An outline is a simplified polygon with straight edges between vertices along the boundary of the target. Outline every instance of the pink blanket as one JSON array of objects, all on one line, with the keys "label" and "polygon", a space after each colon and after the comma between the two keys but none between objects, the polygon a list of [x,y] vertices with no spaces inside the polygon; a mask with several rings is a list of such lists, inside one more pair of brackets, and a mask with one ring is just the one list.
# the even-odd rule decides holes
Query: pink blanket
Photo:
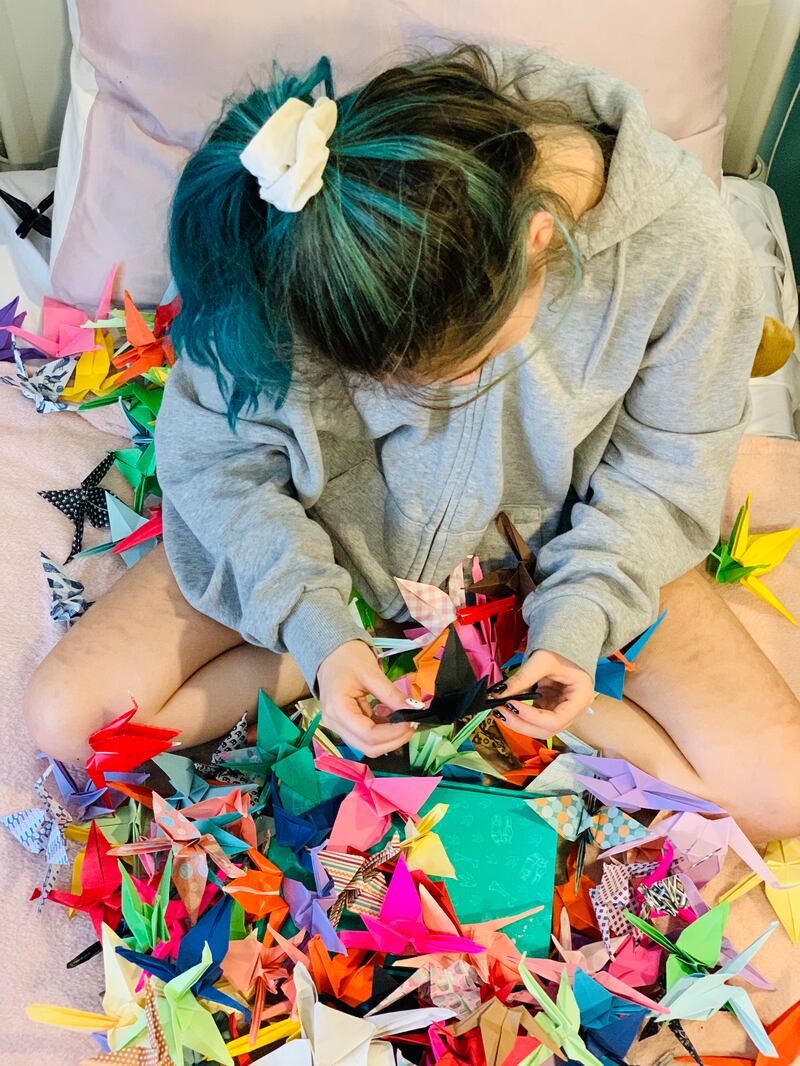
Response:
[{"label": "pink blanket", "polygon": [[[2,653],[0,657],[0,720],[3,726],[0,814],[20,809],[33,802],[31,785],[40,767],[20,719],[20,701],[26,679],[63,630],[49,618],[49,595],[39,562],[40,548],[60,564],[68,554],[72,527],[54,507],[36,496],[37,489],[73,487],[96,465],[105,450],[129,444],[116,408],[101,409],[91,421],[70,411],[38,417],[31,403],[3,384],[0,388],[0,497],[3,501],[5,563],[0,594]],[[1,1004],[0,1060],[7,1066],[26,1066],[35,1061],[71,1066],[90,1050],[88,1038],[28,1022],[23,1007],[30,1002],[56,1003],[99,1011],[102,975],[98,959],[67,973],[64,964],[94,939],[91,928],[81,915],[69,924],[61,907],[46,907],[37,919],[28,898],[41,872],[41,860],[24,852],[5,831],[0,831],[0,955],[4,968]],[[732,482],[727,518],[728,524],[749,489],[753,491],[753,522],[757,530],[800,523],[800,443],[751,437],[744,442]],[[743,589],[726,587],[720,591],[800,694],[799,632]],[[772,1019],[800,995],[800,969],[792,963],[792,947],[780,929],[759,956],[760,969],[780,988],[776,993],[756,993],[754,1000],[766,1020]],[[765,927],[772,914],[760,891],[734,903],[731,938],[740,949]],[[691,1028],[701,1053],[744,1052],[746,1043],[732,1018],[720,1016],[704,1026]],[[100,556],[72,563],[68,571],[85,582],[89,598],[98,598],[123,570],[118,557]],[[768,581],[795,613],[800,613],[800,552],[796,552]],[[671,1038],[661,1037],[640,1046],[637,1062],[652,1063]],[[130,489],[113,469],[106,483],[123,499],[130,502]],[[741,871],[730,862],[719,881],[731,884]],[[86,545],[102,542],[107,534],[88,528]],[[80,686],[83,678],[78,673],[65,683]]]}]

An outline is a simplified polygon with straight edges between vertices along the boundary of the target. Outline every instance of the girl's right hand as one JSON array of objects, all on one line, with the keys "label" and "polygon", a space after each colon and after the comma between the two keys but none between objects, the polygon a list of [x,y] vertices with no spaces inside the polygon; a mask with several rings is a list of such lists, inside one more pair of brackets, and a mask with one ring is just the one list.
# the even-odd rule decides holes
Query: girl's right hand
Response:
[{"label": "girl's right hand", "polygon": [[407,708],[406,697],[385,675],[372,649],[364,641],[356,639],[343,643],[325,658],[318,669],[317,678],[323,725],[368,757],[375,757],[396,749],[407,743],[414,732],[414,724],[392,724],[373,719],[367,696],[373,696],[393,710]]}]

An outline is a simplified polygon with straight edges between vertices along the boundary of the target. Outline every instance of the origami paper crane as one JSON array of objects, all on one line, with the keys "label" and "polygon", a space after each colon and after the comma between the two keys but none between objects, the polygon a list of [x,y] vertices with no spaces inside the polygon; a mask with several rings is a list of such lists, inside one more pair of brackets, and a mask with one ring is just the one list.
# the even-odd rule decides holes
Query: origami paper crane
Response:
[{"label": "origami paper crane", "polygon": [[[794,1066],[800,1058],[800,1000],[791,1006],[765,1029],[777,1054],[777,1058],[759,1051],[755,1059],[721,1055],[703,1055],[704,1066],[771,1066]],[[675,1063],[692,1063],[693,1059],[684,1056],[675,1058]]]},{"label": "origami paper crane", "polygon": [[86,764],[87,773],[97,787],[104,787],[108,784],[105,774],[124,774],[171,747],[173,740],[179,731],[131,723],[139,707],[136,701],[132,699],[133,707],[94,732],[87,739],[93,752]]},{"label": "origami paper crane", "polygon": [[[189,974],[194,975],[187,987],[194,995],[227,1008],[249,1014],[243,1006],[214,986],[221,976],[221,963],[227,953],[231,931],[232,901],[223,895],[216,904],[205,911],[194,926],[182,936],[175,961],[132,950],[123,944],[117,945],[117,952],[122,958],[164,982],[179,980]],[[205,963],[199,971],[198,966],[201,962]]]},{"label": "origami paper crane", "polygon": [[36,413],[43,414],[67,409],[67,404],[60,397],[74,370],[74,360],[63,358],[34,370],[29,375],[17,350],[14,354],[16,377],[2,376],[0,381],[15,387],[28,399],[35,403]]},{"label": "origami paper crane", "polygon": [[649,944],[643,940],[638,943],[631,936],[627,936],[617,949],[607,972],[632,987],[641,988],[655,984],[658,980],[662,956],[661,949],[656,945]]},{"label": "origami paper crane", "polygon": [[601,658],[598,662],[595,675],[595,688],[597,692],[618,700],[622,700],[626,673],[636,671],[635,660],[667,615],[665,610],[639,637],[619,651],[610,656]]},{"label": "origami paper crane", "polygon": [[114,461],[117,468],[134,490],[134,508],[138,513],[142,513],[146,497],[152,494],[157,495],[161,494],[156,472],[156,457],[154,443],[144,448],[135,447],[124,449],[118,449],[114,454]]},{"label": "origami paper crane", "polygon": [[149,981],[145,985],[145,1011],[148,1039],[148,1046],[127,1047],[120,1050],[97,1054],[81,1060],[81,1066],[174,1066],[157,1012],[154,992]]},{"label": "origami paper crane", "polygon": [[591,773],[577,776],[580,785],[606,804],[614,804],[624,810],[634,811],[641,809],[701,812],[716,814],[725,814],[723,810],[715,804],[663,782],[639,769],[624,759],[595,757],[575,754],[572,759]]},{"label": "origami paper crane", "polygon": [[47,864],[42,884],[39,890],[37,911],[48,897],[56,878],[56,867],[69,864],[64,833],[71,820],[68,810],[45,789],[45,783],[52,773],[52,769],[49,765],[32,786],[42,806],[25,809],[2,817],[0,821],[26,850],[34,854],[44,854]]},{"label": "origami paper crane", "polygon": [[317,988],[320,993],[329,995],[349,1006],[359,1006],[369,1000],[372,994],[374,971],[375,965],[380,963],[381,956],[372,956],[366,951],[353,951],[331,955],[321,938],[318,934],[311,938],[306,945],[309,971]]},{"label": "origami paper crane", "polygon": [[[108,843],[96,823],[91,823],[80,879],[81,893],[70,893],[52,889],[47,899],[74,909],[87,912],[100,939],[103,924],[114,930],[118,926],[121,918],[121,875],[118,862],[113,857]],[[38,898],[39,892],[38,888],[31,898]]]},{"label": "origami paper crane", "polygon": [[[50,297],[44,297],[42,312],[42,334],[38,335],[14,325],[0,327],[23,339],[52,360],[79,354],[93,349],[95,342],[95,330],[85,326],[88,317],[86,312]],[[101,319],[108,314],[113,286],[117,268],[115,264],[110,271],[99,301],[96,318]]]},{"label": "origami paper crane", "polygon": [[[8,326],[20,328],[26,316],[26,312],[17,312],[20,297],[16,297],[0,309],[0,360],[14,358],[15,347],[12,340],[12,334],[8,331]],[[16,351],[18,351],[21,357],[28,356],[34,356],[38,354],[34,348],[21,348],[17,346]]]},{"label": "origami paper crane", "polygon": [[[234,784],[212,785],[198,772],[192,760],[169,751],[154,756],[152,760],[166,775],[175,791],[170,798],[172,805],[180,809],[184,809],[208,799],[220,799],[228,796],[240,787]],[[246,792],[256,786],[246,786],[240,790]]]},{"label": "origami paper crane", "polygon": [[475,968],[460,957],[447,961],[442,966],[431,962],[421,965],[402,983],[368,1012],[366,1016],[382,1011],[394,1003],[413,993],[417,993],[433,1005],[451,1011],[457,1018],[465,1018],[481,1004],[481,981]]},{"label": "origami paper crane", "polygon": [[287,847],[296,855],[301,866],[311,871],[311,860],[308,849],[318,846],[328,838],[340,801],[340,797],[333,797],[300,813],[295,813],[287,809],[281,804],[278,794],[277,782],[273,779],[270,788],[273,815],[275,823],[275,840],[277,844]]},{"label": "origami paper crane", "polygon": [[47,759],[53,780],[57,785],[62,801],[74,820],[80,822],[108,814],[107,805],[97,802],[104,796],[106,789],[96,787],[88,780],[79,786],[73,774],[64,763],[43,754],[38,757]]},{"label": "origami paper crane", "polygon": [[456,731],[454,725],[446,725],[425,729],[418,729],[409,740],[409,760],[411,767],[424,773],[437,775],[446,767],[461,767],[474,773],[494,775],[495,771],[470,744],[469,749],[462,750],[471,735],[492,711],[488,709],[473,716],[460,730]]},{"label": "origami paper crane", "polygon": [[430,808],[428,812],[415,823],[411,818],[405,822],[404,838],[399,845],[405,855],[409,870],[420,870],[429,876],[444,877],[456,877],[455,871],[448,857],[441,839],[433,830],[447,812],[448,804],[440,803]]},{"label": "origami paper crane", "polygon": [[286,952],[280,947],[268,946],[260,941],[253,930],[245,939],[231,941],[221,964],[222,972],[234,988],[244,995],[253,994],[250,1034],[254,1041],[264,1015],[264,1004],[266,993],[276,994],[282,981],[288,980],[290,973],[286,966]]},{"label": "origami paper crane", "polygon": [[174,860],[173,871],[173,881],[193,923],[197,920],[201,900],[207,880],[209,859],[230,878],[235,879],[240,877],[242,870],[230,861],[211,834],[203,834],[185,815],[174,808],[158,794],[153,792],[153,820],[161,835],[143,839],[136,842],[118,846],[112,849],[112,854],[149,856],[162,851],[172,851]]},{"label": "origami paper crane", "polygon": [[584,835],[601,848],[606,848],[625,842],[630,847],[638,840],[647,835],[647,829],[619,808],[611,805],[605,806],[595,813],[591,813],[581,795],[558,795],[554,796],[542,796],[525,801],[527,806],[552,827],[565,839],[573,841]]},{"label": "origami paper crane", "polygon": [[110,524],[105,498],[105,492],[99,484],[114,462],[114,453],[110,452],[82,481],[79,487],[72,489],[39,491],[37,494],[55,506],[73,522],[75,527],[71,549],[65,562],[69,563],[82,548],[84,528],[86,518],[96,528],[106,528]]},{"label": "origami paper crane", "polygon": [[503,774],[505,780],[520,787],[526,787],[532,778],[536,778],[553,762],[559,757],[559,751],[543,742],[513,730],[496,719],[495,724],[513,756],[522,764],[518,767],[507,771]]},{"label": "origami paper crane", "polygon": [[652,869],[655,864],[646,863],[626,865],[616,862],[604,862],[601,882],[589,890],[589,896],[591,900],[604,943],[610,948],[612,936],[620,937],[632,933],[633,928],[625,916],[624,911],[631,905],[633,898],[631,876],[641,876]]},{"label": "origami paper crane", "polygon": [[144,523],[131,533],[114,543],[111,549],[113,553],[123,555],[141,546],[148,545],[147,550],[155,546],[155,540],[163,534],[163,518],[161,509],[156,507],[148,508],[150,516]]},{"label": "origami paper crane", "polygon": [[233,769],[226,769],[222,758],[230,752],[239,751],[247,746],[248,717],[246,711],[226,736],[224,736],[212,754],[210,763],[194,762],[195,769],[202,775],[228,783],[242,782],[246,780],[246,776]]},{"label": "origami paper crane", "polygon": [[[609,960],[609,951],[602,944],[591,944],[582,949],[574,949],[567,915],[563,910],[560,916],[561,940],[553,936],[553,941],[563,960],[528,957],[526,961],[529,971],[556,984],[565,972],[574,983],[579,973],[591,974],[596,982],[608,994],[627,1003],[633,1003],[647,1011],[658,1013],[661,1009],[657,1003],[620,979],[601,969]],[[618,946],[619,938],[611,941],[612,949]]]},{"label": "origami paper crane", "polygon": [[589,1051],[597,1055],[601,1062],[610,1066],[623,1061],[633,1042],[647,1012],[646,1008],[634,1005],[610,993],[596,980],[579,970],[575,973],[573,988],[576,1002],[580,1011],[581,1031]]},{"label": "origami paper crane", "polygon": [[361,917],[367,932],[343,931],[340,938],[348,949],[352,947],[378,951],[385,951],[394,955],[405,955],[414,952],[436,952],[479,953],[484,949],[469,938],[451,932],[443,933],[431,931],[423,921],[423,906],[420,895],[408,869],[404,856],[400,854],[378,918],[362,913]]},{"label": "origami paper crane", "polygon": [[434,637],[438,635],[456,620],[456,605],[448,593],[436,586],[403,579],[395,578],[410,615]]},{"label": "origami paper crane", "polygon": [[[125,504],[110,493],[106,492],[106,504],[111,532],[112,542],[112,547],[146,525],[150,521]],[[117,552],[127,567],[131,567],[152,549],[155,545],[155,540],[148,539],[139,544]]]},{"label": "origami paper crane", "polygon": [[[698,887],[702,887],[720,871],[729,847],[755,872],[773,888],[780,888],[780,882],[766,864],[732,817],[707,818],[693,812],[683,812],[668,817],[652,826],[646,836],[637,841],[637,847],[665,838],[669,840],[678,854],[674,866],[685,871]],[[604,853],[609,856],[625,850],[626,846],[622,845]]]},{"label": "origami paper crane", "polygon": [[[474,1008],[467,1016],[446,1026],[434,1026],[430,1032],[432,1049],[437,1062],[482,1061],[488,1066],[503,1066],[519,1047],[539,1049],[544,1035],[537,1022],[523,1005],[509,1006],[495,996]],[[478,1055],[471,1055],[469,1049],[477,1032],[479,1048]]]},{"label": "origami paper crane", "polygon": [[[737,956],[712,973],[703,973],[697,969],[690,969],[679,960],[685,975],[673,981],[660,1005],[668,1010],[665,1020],[676,1019],[706,1020],[722,1008],[728,1008],[736,1015],[750,1039],[763,1054],[773,1056],[777,1054],[744,988],[727,985],[728,980],[741,972],[759,950],[778,925],[776,920],[756,940]],[[703,920],[705,915],[684,930],[682,936]],[[668,985],[669,981],[669,963],[678,959],[672,954],[668,960]]]},{"label": "origami paper crane", "polygon": [[565,971],[561,973],[556,1000],[552,1001],[527,967],[530,960],[523,959],[520,964],[519,973],[525,988],[543,1010],[535,1019],[547,1041],[522,1061],[527,1066],[540,1066],[548,1060],[553,1053],[554,1048],[563,1050],[570,1061],[589,1066],[605,1066],[587,1047],[580,1033],[580,1010]]},{"label": "origami paper crane", "polygon": [[729,914],[730,904],[724,903],[712,908],[692,923],[684,928],[674,943],[648,922],[629,911],[625,912],[628,921],[667,952],[666,973],[666,985],[668,993],[681,977],[707,973],[714,969],[719,963],[724,928]]},{"label": "origami paper crane", "polygon": [[212,964],[211,950],[206,943],[199,963],[168,981],[164,986],[157,1003],[158,1014],[169,1050],[174,1062],[181,1062],[184,1056],[182,1049],[187,1048],[226,1066],[235,1066],[212,1015],[197,1001],[191,990],[202,978]]},{"label": "origami paper crane", "polygon": [[172,872],[172,854],[170,853],[161,872],[159,883],[152,904],[142,900],[131,877],[123,864],[119,864],[121,875],[121,905],[122,915],[130,932],[130,937],[126,939],[126,945],[138,952],[152,952],[157,945],[169,940],[170,935],[166,920],[166,913],[169,900],[169,889]]},{"label": "origami paper crane", "polygon": [[95,1013],[69,1008],[40,1004],[32,1004],[25,1008],[28,1018],[39,1023],[88,1032],[102,1032],[113,1050],[124,1048],[141,1037],[146,1027],[145,990],[137,991],[140,983],[141,970],[117,954],[117,947],[124,947],[124,943],[109,927],[103,926],[101,935],[105,989],[102,1002],[103,1013]]},{"label": "origami paper crane", "polygon": [[[304,930],[311,936],[318,935],[328,950],[338,953],[344,952],[344,947],[327,917],[327,913],[335,899],[335,895],[324,891],[325,886],[313,891],[300,882],[289,878],[283,878],[283,895],[294,923],[300,929]],[[326,877],[326,883],[330,885],[330,880]]]},{"label": "origami paper crane", "polygon": [[44,552],[40,550],[40,558],[51,596],[50,617],[55,621],[70,626],[87,611],[94,601],[88,600],[85,595],[85,587],[81,582],[67,576]]},{"label": "origami paper crane", "polygon": [[297,963],[293,976],[297,994],[296,1001],[301,1028],[301,1038],[290,1041],[260,1060],[272,1066],[396,1066],[392,1046],[380,1038],[425,1028],[434,1022],[446,1019],[450,1014],[438,1008],[424,1008],[362,1018],[343,1013],[318,1002],[316,989],[308,971],[302,963]]},{"label": "origami paper crane", "polygon": [[333,850],[351,848],[363,852],[381,840],[391,825],[391,814],[398,813],[406,819],[413,818],[440,782],[441,777],[376,777],[366,764],[323,754],[314,760],[317,769],[354,782],[354,787],[343,799],[334,822],[328,845]]},{"label": "origami paper crane", "polygon": [[220,760],[223,767],[236,769],[252,777],[268,782],[272,773],[279,781],[304,798],[309,806],[319,805],[324,798],[320,790],[320,777],[315,772],[311,743],[319,718],[315,719],[306,731],[301,731],[264,691],[259,691],[256,746],[225,753]]},{"label": "origami paper crane", "polygon": [[[122,350],[112,361],[115,367],[124,368],[115,378],[115,384],[123,384],[148,370],[166,364],[172,366],[175,360],[174,352],[169,338],[163,334],[159,335],[149,327],[126,290],[124,294],[125,320],[126,337],[130,347]],[[164,313],[157,328],[164,330]]]},{"label": "origami paper crane", "polygon": [[774,608],[795,625],[797,621],[771,591],[759,579],[771,571],[784,560],[790,549],[800,537],[800,527],[763,534],[750,534],[749,527],[752,494],[748,494],[745,504],[739,510],[730,536],[727,542],[720,541],[709,557],[708,568],[720,583],[739,582]]},{"label": "origami paper crane", "polygon": [[[336,897],[344,892],[361,872],[365,860],[363,856],[356,854],[332,852],[325,849],[317,852],[317,859],[332,880]],[[378,916],[385,899],[387,890],[387,883],[383,874],[376,870],[360,878],[358,897],[348,903],[347,909],[356,914]]]},{"label": "origami paper crane", "polygon": [[[793,943],[797,944],[800,939],[800,841],[795,839],[773,841],[767,845],[764,856],[764,862],[782,888],[776,888],[769,884],[765,885],[766,896],[779,920]],[[763,878],[756,873],[752,873],[720,897],[720,902],[733,900],[745,894],[763,882]]]},{"label": "origami paper crane", "polygon": [[279,891],[283,876],[281,871],[256,849],[251,849],[247,853],[255,868],[244,872],[240,868],[235,881],[222,887],[246,912],[258,921],[270,915],[270,922],[276,929],[280,928],[288,913],[288,906],[281,896]]},{"label": "origami paper crane", "polygon": [[94,332],[94,344],[92,348],[83,352],[78,359],[75,368],[75,377],[73,383],[64,389],[61,398],[69,403],[80,404],[90,392],[100,396],[114,385],[109,375],[114,348],[113,338],[98,328]]}]

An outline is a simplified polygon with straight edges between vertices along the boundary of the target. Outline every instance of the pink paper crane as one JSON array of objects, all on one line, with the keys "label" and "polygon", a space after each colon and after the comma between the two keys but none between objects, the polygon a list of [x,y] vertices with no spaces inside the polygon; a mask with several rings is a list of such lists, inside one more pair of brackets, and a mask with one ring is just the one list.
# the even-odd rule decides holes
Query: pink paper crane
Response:
[{"label": "pink paper crane", "polygon": [[479,953],[485,951],[482,946],[457,932],[432,931],[423,920],[423,905],[415,883],[408,869],[404,857],[399,855],[378,919],[365,914],[361,916],[367,931],[342,931],[340,938],[347,948],[360,948],[404,956],[408,951],[465,954]]},{"label": "pink paper crane", "polygon": [[333,825],[327,847],[333,851],[353,849],[364,852],[383,837],[391,825],[391,814],[397,812],[405,819],[415,820],[419,810],[440,782],[441,777],[376,777],[367,765],[328,754],[321,754],[315,760],[316,769],[353,781],[355,786],[342,802]]},{"label": "pink paper crane", "polygon": [[163,834],[113,848],[110,853],[117,855],[140,855],[148,857],[160,851],[172,850],[174,859],[172,876],[179,895],[185,906],[192,924],[197,920],[207,880],[209,859],[230,878],[238,878],[244,871],[229,860],[220,846],[211,834],[201,834],[195,825],[181,812],[175,809],[157,793],[153,792],[153,818],[156,825]]},{"label": "pink paper crane", "polygon": [[226,831],[238,836],[251,848],[257,848],[257,833],[255,823],[250,812],[251,795],[235,787],[225,796],[213,796],[199,801],[183,809],[181,813],[193,820],[213,818],[227,813],[237,813],[241,816],[238,820],[225,823],[224,827]]},{"label": "pink paper crane", "polygon": [[[777,888],[781,887],[771,871],[735,821],[731,816],[709,817],[691,811],[678,813],[670,816],[652,826],[647,836],[635,841],[635,846],[639,847],[664,838],[668,839],[679,854],[675,861],[676,868],[688,874],[698,887],[702,887],[721,871],[729,846],[753,870],[769,884]],[[602,853],[604,858],[629,849],[631,844],[623,844]]]},{"label": "pink paper crane", "polygon": [[[45,297],[43,302],[41,336],[16,326],[1,327],[26,341],[47,356],[54,359],[78,355],[84,352],[99,350],[95,340],[95,330],[83,325],[90,317],[86,312],[50,297]],[[110,272],[99,301],[94,320],[108,319],[112,291],[117,268],[115,263]]]}]

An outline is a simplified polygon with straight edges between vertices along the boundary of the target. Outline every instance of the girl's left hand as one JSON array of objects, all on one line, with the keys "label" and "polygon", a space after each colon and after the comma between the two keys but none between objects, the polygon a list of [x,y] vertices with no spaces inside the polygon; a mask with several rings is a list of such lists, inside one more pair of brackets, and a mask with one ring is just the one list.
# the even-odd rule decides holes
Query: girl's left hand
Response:
[{"label": "girl's left hand", "polygon": [[[534,652],[506,682],[503,690],[496,686],[492,691],[511,701],[510,706],[499,707],[496,712],[500,714],[509,728],[529,736],[544,740],[565,729],[591,705],[595,694],[593,678],[569,660],[555,653],[539,650]],[[534,706],[512,700],[515,694],[530,690],[535,684],[539,687]]]}]

